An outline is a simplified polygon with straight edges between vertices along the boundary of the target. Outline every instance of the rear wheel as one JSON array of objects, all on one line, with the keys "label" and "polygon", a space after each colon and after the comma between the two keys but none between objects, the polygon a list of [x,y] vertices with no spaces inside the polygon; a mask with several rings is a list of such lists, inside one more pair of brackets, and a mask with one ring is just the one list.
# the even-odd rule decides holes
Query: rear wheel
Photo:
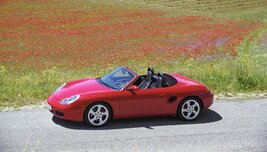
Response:
[{"label": "rear wheel", "polygon": [[86,124],[90,125],[91,126],[98,127],[106,125],[110,120],[111,118],[111,110],[109,106],[107,104],[103,103],[96,103],[89,106],[85,112],[85,120]]},{"label": "rear wheel", "polygon": [[183,120],[191,121],[196,119],[199,115],[201,110],[201,105],[199,99],[192,97],[188,98],[186,98],[186,99],[182,101],[177,110],[178,117],[182,119]]}]

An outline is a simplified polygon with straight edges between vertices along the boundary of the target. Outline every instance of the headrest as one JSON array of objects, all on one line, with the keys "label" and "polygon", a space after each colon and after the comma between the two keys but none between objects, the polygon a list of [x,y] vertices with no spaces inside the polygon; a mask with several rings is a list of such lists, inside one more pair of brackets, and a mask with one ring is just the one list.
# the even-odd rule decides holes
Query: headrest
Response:
[{"label": "headrest", "polygon": [[147,81],[151,81],[153,76],[153,72],[152,71],[148,71],[148,74],[146,78]]},{"label": "headrest", "polygon": [[152,73],[153,75],[154,73],[154,72],[153,68],[149,67],[148,68],[148,72],[151,71]]}]

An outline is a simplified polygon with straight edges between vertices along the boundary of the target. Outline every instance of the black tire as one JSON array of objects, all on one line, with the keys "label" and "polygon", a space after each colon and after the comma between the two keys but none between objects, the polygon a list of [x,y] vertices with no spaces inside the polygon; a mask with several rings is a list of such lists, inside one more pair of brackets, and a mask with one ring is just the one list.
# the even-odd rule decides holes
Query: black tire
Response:
[{"label": "black tire", "polygon": [[87,125],[94,127],[101,127],[106,125],[110,122],[112,115],[111,109],[109,105],[103,102],[97,102],[92,104],[85,110],[84,115],[84,120]]},{"label": "black tire", "polygon": [[189,98],[185,98],[183,101],[182,100],[177,109],[177,114],[178,118],[179,118],[185,121],[192,121],[198,118],[200,114],[202,107],[201,102],[198,98],[194,97],[187,97]]}]

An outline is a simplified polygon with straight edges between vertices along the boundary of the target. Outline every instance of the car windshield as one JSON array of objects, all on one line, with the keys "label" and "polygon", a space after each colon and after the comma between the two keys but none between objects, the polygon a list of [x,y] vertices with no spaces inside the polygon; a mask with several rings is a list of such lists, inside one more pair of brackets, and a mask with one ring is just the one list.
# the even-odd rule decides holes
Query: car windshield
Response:
[{"label": "car windshield", "polygon": [[119,90],[120,90],[134,78],[135,76],[129,71],[124,67],[120,67],[105,76],[99,79],[98,78],[98,82],[112,89]]}]

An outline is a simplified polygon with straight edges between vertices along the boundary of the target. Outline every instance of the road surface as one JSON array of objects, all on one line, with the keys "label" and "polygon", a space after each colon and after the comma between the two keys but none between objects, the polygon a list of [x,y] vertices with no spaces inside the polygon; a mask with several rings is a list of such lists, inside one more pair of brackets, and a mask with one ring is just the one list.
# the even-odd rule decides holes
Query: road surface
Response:
[{"label": "road surface", "polygon": [[259,99],[248,101],[216,101],[209,110],[204,111],[197,121],[189,123],[180,121],[172,117],[159,117],[117,120],[113,121],[109,126],[102,128],[90,128],[81,123],[66,121],[53,117],[47,109],[22,110],[18,111],[0,112],[0,151],[57,151],[120,151],[124,152],[131,151],[137,152],[146,151],[175,151],[173,152],[181,151],[185,152],[198,151],[208,151],[212,152],[217,151],[254,151],[258,152],[263,151],[267,152],[267,99]]}]

